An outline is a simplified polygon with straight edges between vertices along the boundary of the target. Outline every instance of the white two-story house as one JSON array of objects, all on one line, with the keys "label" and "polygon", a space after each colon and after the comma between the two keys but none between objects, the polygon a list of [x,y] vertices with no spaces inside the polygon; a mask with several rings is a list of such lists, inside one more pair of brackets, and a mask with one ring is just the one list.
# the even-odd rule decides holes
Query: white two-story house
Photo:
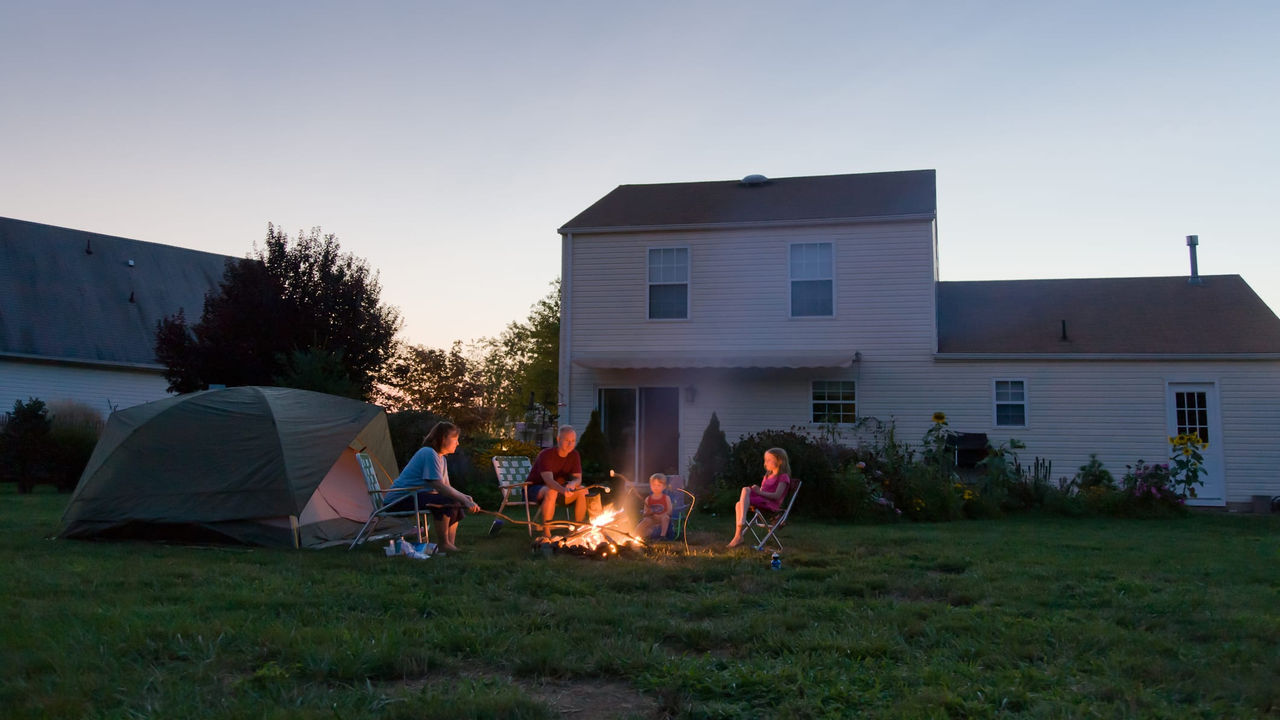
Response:
[{"label": "white two-story house", "polygon": [[561,227],[563,292],[559,380],[564,421],[582,428],[597,408],[611,445],[632,449],[619,471],[642,477],[652,472],[685,472],[713,411],[730,439],[764,429],[812,428],[869,416],[895,422],[901,438],[918,441],[938,410],[946,414],[954,431],[986,433],[994,445],[1016,438],[1027,444],[1021,456],[1051,459],[1055,477],[1072,475],[1094,452],[1116,476],[1137,460],[1167,460],[1169,436],[1193,431],[1209,441],[1200,504],[1248,503],[1253,495],[1280,495],[1280,444],[1273,439],[1280,422],[1280,321],[1239,276],[971,282],[938,282],[935,172],[924,170],[832,176],[620,186]]}]

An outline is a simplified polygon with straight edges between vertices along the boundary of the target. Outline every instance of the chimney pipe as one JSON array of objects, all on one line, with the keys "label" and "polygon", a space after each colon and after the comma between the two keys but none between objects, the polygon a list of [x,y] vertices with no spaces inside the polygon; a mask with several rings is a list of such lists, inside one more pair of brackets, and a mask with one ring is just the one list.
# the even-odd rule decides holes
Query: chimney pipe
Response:
[{"label": "chimney pipe", "polygon": [[1197,253],[1198,235],[1188,235],[1186,238],[1186,243],[1189,248],[1191,273],[1188,282],[1195,285],[1203,284],[1198,272]]}]

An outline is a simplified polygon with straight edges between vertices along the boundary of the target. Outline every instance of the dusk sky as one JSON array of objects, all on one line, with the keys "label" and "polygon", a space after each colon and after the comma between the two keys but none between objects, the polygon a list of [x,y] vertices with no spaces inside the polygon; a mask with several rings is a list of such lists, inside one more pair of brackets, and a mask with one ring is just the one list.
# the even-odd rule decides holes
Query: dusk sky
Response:
[{"label": "dusk sky", "polygon": [[319,226],[381,273],[384,300],[402,309],[406,341],[439,347],[496,333],[525,316],[560,271],[558,227],[619,184],[738,179],[752,172],[777,177],[935,168],[937,172],[940,273],[943,280],[1182,275],[1189,271],[1185,235],[1198,234],[1202,274],[1239,274],[1275,309],[1280,309],[1280,140],[1280,2],[902,2],[563,2],[152,2],[0,0],[0,216],[239,256],[264,239],[268,221],[290,232]]}]

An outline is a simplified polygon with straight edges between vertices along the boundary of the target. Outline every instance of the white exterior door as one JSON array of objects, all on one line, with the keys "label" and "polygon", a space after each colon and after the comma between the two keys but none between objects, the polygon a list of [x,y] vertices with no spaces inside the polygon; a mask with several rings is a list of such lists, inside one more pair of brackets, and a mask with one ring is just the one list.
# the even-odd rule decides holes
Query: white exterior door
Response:
[{"label": "white exterior door", "polygon": [[1187,499],[1187,505],[1210,506],[1225,506],[1225,491],[1223,449],[1217,387],[1215,383],[1193,383],[1169,382],[1167,397],[1168,416],[1167,421],[1169,435],[1174,436],[1185,433],[1196,433],[1208,446],[1203,450],[1204,466],[1202,475],[1203,485],[1196,488],[1197,497]]}]

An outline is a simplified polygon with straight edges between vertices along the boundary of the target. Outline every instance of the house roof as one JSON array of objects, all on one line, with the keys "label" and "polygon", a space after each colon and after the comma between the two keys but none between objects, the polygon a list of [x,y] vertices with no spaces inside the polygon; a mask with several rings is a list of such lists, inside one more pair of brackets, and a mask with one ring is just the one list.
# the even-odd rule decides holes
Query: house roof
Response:
[{"label": "house roof", "polygon": [[770,179],[762,184],[747,184],[741,181],[723,181],[632,185],[620,185],[560,228],[560,233],[679,226],[728,225],[743,223],[784,223],[882,218],[933,217],[936,212],[935,170],[922,170]]},{"label": "house roof", "polygon": [[[1183,355],[1280,353],[1280,320],[1239,275],[1201,276],[1202,284],[1190,284],[1187,277],[1160,277],[938,282],[938,353],[1013,354],[1172,354]],[[1064,321],[1067,340],[1062,339]]]},{"label": "house roof", "polygon": [[0,217],[0,356],[149,367],[160,367],[154,355],[154,336],[158,320],[183,308],[190,322],[198,322],[206,293],[217,288],[229,256]]}]

